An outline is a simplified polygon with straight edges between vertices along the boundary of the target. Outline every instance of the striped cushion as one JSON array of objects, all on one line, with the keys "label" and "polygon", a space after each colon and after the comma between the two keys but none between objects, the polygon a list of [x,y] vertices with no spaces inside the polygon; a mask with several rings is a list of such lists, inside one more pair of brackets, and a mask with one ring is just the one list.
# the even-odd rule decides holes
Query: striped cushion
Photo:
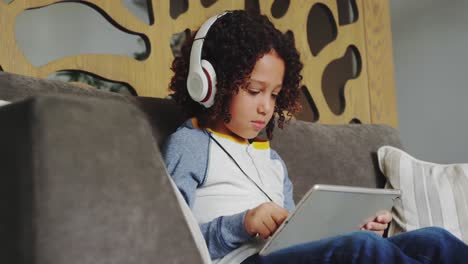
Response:
[{"label": "striped cushion", "polygon": [[445,165],[433,163],[418,160],[401,150],[390,146],[383,146],[378,151],[379,167],[387,179],[387,188],[402,189],[402,195],[401,199],[396,201],[393,211],[394,221],[390,228],[389,232],[389,236],[402,232],[413,230],[421,227],[432,226],[437,226],[445,228],[466,243],[468,243],[468,164],[455,164]]}]

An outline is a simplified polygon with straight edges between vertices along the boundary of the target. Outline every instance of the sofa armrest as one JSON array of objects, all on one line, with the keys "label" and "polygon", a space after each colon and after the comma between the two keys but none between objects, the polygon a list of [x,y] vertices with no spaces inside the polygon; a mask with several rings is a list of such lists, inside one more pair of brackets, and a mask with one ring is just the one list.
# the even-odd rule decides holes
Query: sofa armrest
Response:
[{"label": "sofa armrest", "polygon": [[384,187],[385,179],[378,167],[377,156],[376,152],[380,146],[389,145],[401,148],[398,130],[385,125],[367,124],[329,125],[305,122],[305,121],[292,120],[283,130],[279,129],[275,130],[272,146],[281,156],[287,165],[290,177],[294,186],[294,197],[296,202],[315,184],[331,184],[366,187],[380,188]]},{"label": "sofa armrest", "polygon": [[0,259],[6,263],[68,264],[85,263],[201,263],[201,259],[172,189],[161,157],[144,114],[133,105],[111,100],[57,96],[29,98],[0,108],[0,159],[2,163],[2,181],[0,187]]}]

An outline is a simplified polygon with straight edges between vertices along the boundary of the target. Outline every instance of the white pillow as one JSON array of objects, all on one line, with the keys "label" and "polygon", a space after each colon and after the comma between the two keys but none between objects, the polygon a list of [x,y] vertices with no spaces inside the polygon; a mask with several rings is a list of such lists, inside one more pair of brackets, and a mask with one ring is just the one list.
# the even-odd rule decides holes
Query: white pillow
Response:
[{"label": "white pillow", "polygon": [[0,101],[0,106],[6,105],[10,103],[9,101],[1,100]]},{"label": "white pillow", "polygon": [[393,211],[394,220],[389,230],[389,236],[402,232],[409,231],[428,226],[437,226],[442,227],[449,231],[457,237],[468,243],[468,164],[439,164],[422,161],[415,158],[400,149],[388,146],[383,146],[378,151],[379,167],[387,179],[387,188],[401,189],[402,193],[401,199],[396,201]]}]

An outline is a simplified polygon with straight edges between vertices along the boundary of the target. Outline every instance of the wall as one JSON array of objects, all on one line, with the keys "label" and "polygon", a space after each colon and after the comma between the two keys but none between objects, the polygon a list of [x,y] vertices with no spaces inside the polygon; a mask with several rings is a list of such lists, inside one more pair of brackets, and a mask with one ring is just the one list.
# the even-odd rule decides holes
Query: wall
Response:
[{"label": "wall", "polygon": [[[4,71],[43,78],[56,74],[64,77],[62,70],[74,70],[73,75],[67,73],[68,80],[81,83],[83,72],[129,86],[132,93],[142,96],[165,97],[168,92],[167,88],[171,75],[170,64],[174,57],[170,44],[175,33],[187,32],[187,28],[196,28],[209,17],[224,10],[247,8],[251,12],[260,12],[269,16],[273,23],[283,32],[290,31],[294,36],[296,45],[304,63],[302,95],[305,109],[310,108],[314,114],[312,120],[322,123],[339,124],[352,122],[397,124],[396,105],[391,48],[389,5],[389,0],[366,0],[322,1],[318,0],[278,1],[247,0],[243,1],[191,1],[187,7],[175,8],[174,4],[187,1],[165,1],[151,0],[152,12],[149,24],[141,21],[119,1],[105,0],[92,0],[82,1],[87,6],[67,2],[55,5],[59,0],[40,1],[14,1],[8,5],[0,2],[0,47],[0,65]],[[149,49],[146,57],[130,55],[125,47],[138,45],[137,34]],[[123,31],[134,33],[127,41],[120,40],[125,34],[115,30],[103,17],[107,17]],[[317,28],[328,30],[327,38],[323,38]],[[279,13],[276,2],[282,2],[285,7]],[[89,85],[97,87],[97,81],[86,81]],[[108,85],[109,90],[120,90],[120,88]],[[137,4],[145,0],[126,0]],[[353,70],[353,62],[360,66]],[[73,56],[64,56],[71,50]],[[180,11],[174,15],[173,8]],[[94,7],[90,16],[90,6]],[[106,25],[97,29],[102,24]]]},{"label": "wall", "polygon": [[468,116],[468,50],[468,17],[465,12],[468,8],[468,2],[463,0],[440,1],[434,0],[422,1],[391,0],[391,10],[397,101],[401,137],[406,150],[418,158],[435,162],[448,163],[468,162]]}]

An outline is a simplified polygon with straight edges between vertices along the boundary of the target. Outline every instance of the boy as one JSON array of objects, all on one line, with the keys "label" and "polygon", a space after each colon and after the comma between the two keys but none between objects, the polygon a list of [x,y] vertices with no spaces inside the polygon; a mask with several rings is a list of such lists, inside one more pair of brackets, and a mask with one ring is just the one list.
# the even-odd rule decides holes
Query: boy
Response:
[{"label": "boy", "polygon": [[[269,147],[269,142],[257,139],[258,134],[264,129],[271,140],[276,120],[278,127],[282,128],[287,115],[292,115],[300,109],[298,100],[302,66],[292,36],[280,33],[265,16],[250,15],[244,11],[232,11],[212,18],[202,25],[194,39],[189,40],[183,48],[181,57],[175,59],[172,68],[175,74],[170,85],[175,100],[183,105],[190,117],[166,142],[163,152],[168,170],[199,223],[214,263],[306,263],[341,262],[345,263],[366,261],[407,263],[439,257],[448,261],[456,257],[467,256],[467,246],[447,232],[437,228],[432,228],[407,233],[388,239],[380,238],[392,217],[387,211],[362,227],[363,231],[291,247],[263,257],[256,254],[260,248],[263,240],[272,235],[294,207],[291,182],[288,177],[286,167],[277,153]],[[450,244],[450,250],[442,250],[446,244]]]}]

